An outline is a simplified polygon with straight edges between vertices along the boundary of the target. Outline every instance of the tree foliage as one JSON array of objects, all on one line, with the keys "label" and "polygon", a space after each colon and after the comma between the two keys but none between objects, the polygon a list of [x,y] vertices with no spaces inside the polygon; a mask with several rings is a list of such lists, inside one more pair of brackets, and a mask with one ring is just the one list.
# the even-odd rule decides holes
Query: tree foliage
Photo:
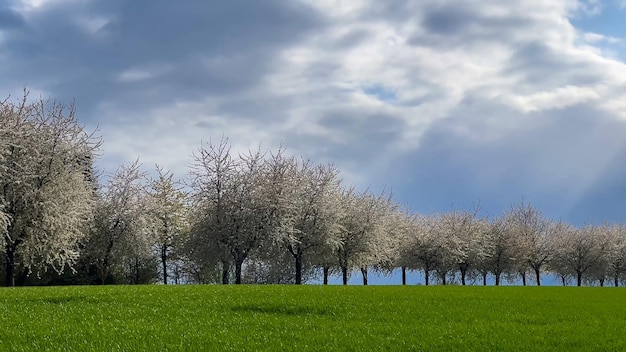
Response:
[{"label": "tree foliage", "polygon": [[52,268],[59,273],[67,266],[73,266],[79,255],[79,243],[84,238],[87,222],[90,218],[93,203],[91,161],[93,155],[101,142],[83,129],[76,120],[74,107],[43,100],[29,102],[26,93],[20,102],[14,103],[7,100],[0,102],[0,231],[0,249],[5,259],[5,285],[14,285],[15,270],[20,267],[28,271]]},{"label": "tree foliage", "polygon": [[26,95],[20,102],[0,101],[0,246],[5,284],[14,285],[16,274],[51,271],[71,275],[80,256],[81,269],[101,283],[141,283],[160,282],[241,283],[304,283],[321,274],[325,284],[331,274],[340,274],[344,285],[354,272],[360,272],[365,285],[371,270],[387,275],[401,267],[403,285],[408,271],[422,271],[426,284],[471,283],[481,277],[484,285],[491,276],[497,286],[505,280],[521,280],[525,286],[528,272],[540,286],[543,273],[558,275],[565,285],[573,277],[577,284],[621,285],[626,274],[626,230],[622,224],[587,225],[580,227],[549,219],[524,199],[500,216],[489,218],[480,215],[478,210],[455,210],[434,214],[421,214],[409,211],[395,202],[389,192],[373,193],[343,186],[338,168],[331,164],[321,164],[288,154],[284,148],[235,152],[226,137],[215,143],[203,143],[194,155],[188,179],[183,183],[174,181],[174,175],[158,166],[151,176],[142,170],[139,161],[122,165],[100,185],[93,170],[93,158],[101,142],[76,122],[74,107],[41,100],[30,103]]}]

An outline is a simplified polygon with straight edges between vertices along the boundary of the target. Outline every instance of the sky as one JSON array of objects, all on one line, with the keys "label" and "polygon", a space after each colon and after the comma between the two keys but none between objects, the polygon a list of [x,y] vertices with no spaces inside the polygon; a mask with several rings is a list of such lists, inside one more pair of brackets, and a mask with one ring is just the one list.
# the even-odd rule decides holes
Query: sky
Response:
[{"label": "sky", "polygon": [[626,0],[567,0],[389,0],[179,0],[0,0],[0,97],[20,97],[25,86],[33,97],[53,98],[65,103],[76,102],[78,120],[89,130],[97,129],[104,142],[97,164],[99,169],[112,172],[119,165],[139,158],[148,170],[157,162],[183,179],[200,143],[227,136],[235,149],[287,147],[288,152],[321,163],[332,162],[340,169],[345,184],[374,190],[391,189],[396,200],[415,212],[427,213],[480,206],[484,215],[497,216],[523,198],[549,217],[577,224],[626,221],[626,27]]}]

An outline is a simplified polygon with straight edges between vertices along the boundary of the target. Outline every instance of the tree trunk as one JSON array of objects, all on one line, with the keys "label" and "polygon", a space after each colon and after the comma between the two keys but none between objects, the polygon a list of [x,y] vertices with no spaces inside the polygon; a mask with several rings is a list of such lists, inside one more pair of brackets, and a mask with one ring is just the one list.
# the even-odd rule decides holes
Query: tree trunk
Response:
[{"label": "tree trunk", "polygon": [[406,267],[404,266],[400,269],[402,269],[402,285],[406,285]]},{"label": "tree trunk", "polygon": [[442,285],[447,285],[447,274],[445,271],[444,273],[440,275],[442,281]]},{"label": "tree trunk", "polygon": [[135,278],[134,280],[136,285],[139,284],[140,278],[139,257],[135,257]]},{"label": "tree trunk", "polygon": [[617,274],[615,274],[614,279],[614,286],[617,287],[619,286],[619,275]]},{"label": "tree trunk", "polygon": [[161,256],[163,275],[163,284],[167,285],[168,274],[167,273],[167,248],[166,246],[162,246],[161,251]]},{"label": "tree trunk", "polygon": [[227,285],[229,284],[230,272],[230,266],[228,262],[224,261],[222,261],[222,284]]},{"label": "tree trunk", "polygon": [[6,249],[5,259],[6,269],[5,286],[10,287],[15,285],[15,250],[14,246],[8,245],[7,244]]},{"label": "tree trunk", "polygon": [[500,273],[496,273],[494,274],[495,278],[495,286],[499,286],[500,284]]},{"label": "tree trunk", "polygon": [[527,284],[526,276],[526,272],[520,272],[520,274],[522,278],[523,287],[524,286],[528,285]]},{"label": "tree trunk", "polygon": [[603,277],[599,279],[600,285],[600,287],[604,287],[605,278]]},{"label": "tree trunk", "polygon": [[567,284],[566,277],[563,275],[561,275],[562,283],[563,286],[566,286]]},{"label": "tree trunk", "polygon": [[108,275],[108,269],[107,271],[104,267],[102,270],[98,269],[98,276],[99,284],[104,286],[106,278]]},{"label": "tree trunk", "polygon": [[362,274],[363,280],[363,285],[366,286],[368,285],[368,268],[366,267],[361,267],[360,269]]},{"label": "tree trunk", "polygon": [[536,277],[537,286],[541,286],[540,276],[540,272],[539,268],[534,268]]},{"label": "tree trunk", "polygon": [[577,271],[577,286],[579,286],[579,288],[582,284],[582,273],[581,271]]},{"label": "tree trunk", "polygon": [[174,283],[175,285],[179,285],[180,275],[180,271],[179,267],[177,263],[175,263],[174,274]]},{"label": "tree trunk", "polygon": [[295,284],[299,285],[302,284],[302,251],[299,249],[294,256],[295,260]]},{"label": "tree trunk", "polygon": [[429,284],[429,270],[424,270],[425,274],[425,285],[428,286]]},{"label": "tree trunk", "polygon": [[[105,285],[106,279],[109,275],[110,269],[110,264],[109,262],[112,251],[114,244],[114,240],[111,238],[108,243],[106,249],[102,263],[101,267],[99,269],[98,267],[98,272],[101,285]],[[119,220],[118,220],[114,226],[118,227]]]},{"label": "tree trunk", "polygon": [[240,284],[242,283],[242,270],[243,260],[238,259],[235,263],[235,284],[239,285]]},{"label": "tree trunk", "polygon": [[329,267],[323,267],[323,283],[324,285],[328,285],[329,269]]},{"label": "tree trunk", "polygon": [[487,273],[483,273],[482,275],[483,281],[483,286],[487,286]]},{"label": "tree trunk", "polygon": [[467,285],[466,284],[466,275],[468,268],[468,264],[466,263],[463,263],[459,264],[459,267],[461,275],[461,281],[463,286]]},{"label": "tree trunk", "polygon": [[347,285],[348,283],[348,270],[346,266],[342,266],[341,268],[342,272],[342,277],[343,285]]}]

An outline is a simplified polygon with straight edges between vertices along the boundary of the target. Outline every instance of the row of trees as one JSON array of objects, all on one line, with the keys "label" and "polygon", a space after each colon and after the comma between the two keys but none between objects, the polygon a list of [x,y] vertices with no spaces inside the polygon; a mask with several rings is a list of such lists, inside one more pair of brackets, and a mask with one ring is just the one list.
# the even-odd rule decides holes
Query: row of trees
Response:
[{"label": "row of trees", "polygon": [[435,280],[441,284],[479,282],[486,284],[489,276],[499,285],[504,278],[541,283],[541,274],[556,274],[565,284],[573,277],[578,285],[591,283],[620,285],[626,274],[626,227],[610,225],[576,227],[548,219],[523,200],[497,219],[478,216],[480,212],[453,210],[442,214],[416,215],[395,203],[389,193],[362,192],[342,186],[338,170],[332,165],[319,165],[287,154],[284,149],[233,153],[227,140],[203,144],[194,155],[188,179],[182,183],[174,181],[172,174],[157,166],[152,177],[142,171],[139,162],[123,165],[101,185],[91,163],[101,142],[77,124],[72,107],[40,101],[30,105],[25,98],[17,104],[6,101],[0,103],[0,249],[6,285],[30,283],[164,283],[302,283],[320,276],[326,284],[330,275],[340,275],[345,285],[352,273],[360,272],[366,285],[369,270],[385,274],[401,269],[403,285],[408,271],[421,271],[426,285]]}]

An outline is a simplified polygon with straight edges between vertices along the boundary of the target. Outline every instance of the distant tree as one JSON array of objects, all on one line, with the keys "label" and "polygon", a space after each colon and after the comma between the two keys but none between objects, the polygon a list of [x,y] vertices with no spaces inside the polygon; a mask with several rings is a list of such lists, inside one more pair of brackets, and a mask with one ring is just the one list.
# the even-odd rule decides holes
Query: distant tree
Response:
[{"label": "distant tree", "polygon": [[608,271],[613,281],[614,286],[618,288],[620,279],[626,272],[626,227],[621,224],[617,224],[610,227],[608,230],[611,237],[608,245],[606,257],[607,257]]},{"label": "distant tree", "polygon": [[606,280],[610,278],[612,273],[612,263],[613,265],[612,250],[616,240],[615,233],[611,227],[611,226],[605,223],[605,224],[598,226],[593,238],[593,242],[597,245],[596,250],[600,251],[600,252],[593,264],[586,274],[588,281],[592,284],[598,283],[601,287],[605,285]]},{"label": "distant tree", "polygon": [[526,284],[526,267],[530,266],[534,272],[537,286],[541,286],[541,271],[554,252],[552,233],[552,223],[537,210],[528,203],[523,200],[521,202],[513,206],[504,216],[506,231],[510,232],[518,246],[516,250],[518,260],[518,271],[522,278],[524,287]]},{"label": "distant tree", "polygon": [[22,267],[29,272],[34,268],[40,271],[50,267],[60,274],[66,266],[72,266],[79,257],[78,245],[85,236],[86,223],[91,215],[93,195],[89,178],[91,157],[101,143],[77,123],[73,106],[67,107],[59,103],[40,100],[29,104],[26,92],[21,102],[14,103],[7,100],[0,102],[0,234],[0,250],[5,260],[5,285],[14,286],[17,267]]},{"label": "distant tree", "polygon": [[137,277],[140,262],[151,257],[151,241],[148,231],[146,193],[144,182],[146,176],[140,169],[139,161],[122,165],[108,180],[96,202],[94,221],[84,250],[91,264],[95,267],[100,283],[104,284],[115,268],[120,268],[126,262],[127,268],[136,268],[135,275],[129,275]]},{"label": "distant tree", "polygon": [[461,284],[466,286],[466,279],[469,271],[473,269],[487,254],[487,248],[484,242],[484,237],[487,230],[483,219],[477,219],[478,207],[471,212],[465,211],[453,210],[441,216],[439,226],[443,237],[446,241],[447,252],[444,257],[445,261],[443,265],[447,270],[453,270],[453,265],[457,268],[461,275]]},{"label": "distant tree", "polygon": [[396,268],[401,268],[401,279],[402,285],[406,285],[407,281],[407,271],[415,268],[414,267],[407,253],[411,237],[411,236],[415,230],[414,215],[406,209],[402,210],[399,207],[396,211],[391,212],[388,218],[387,232],[390,237],[390,241],[389,248],[391,252],[389,272]]},{"label": "distant tree", "polygon": [[441,251],[443,246],[437,227],[439,225],[437,217],[433,216],[420,216],[414,218],[414,222],[411,233],[407,239],[406,246],[403,251],[403,261],[407,267],[424,270],[425,285],[430,285],[430,275],[432,271],[436,269],[440,262]]},{"label": "distant tree", "polygon": [[561,224],[556,237],[555,255],[550,265],[554,271],[563,275],[567,275],[571,273],[576,276],[576,282],[577,286],[582,286],[584,275],[594,268],[609,249],[607,238],[601,234],[602,228],[594,225],[587,225],[580,229],[574,227]]},{"label": "distant tree", "polygon": [[321,250],[325,246],[338,247],[338,234],[340,230],[339,217],[342,210],[339,206],[336,196],[339,192],[338,170],[333,165],[311,165],[308,161],[301,163],[300,167],[294,175],[294,190],[291,194],[292,209],[294,213],[288,216],[286,223],[290,223],[290,230],[277,232],[281,235],[281,240],[295,261],[295,284],[302,284],[303,263],[306,255],[314,256],[317,249]]},{"label": "distant tree", "polygon": [[268,225],[268,207],[264,184],[266,172],[265,154],[259,150],[234,157],[230,154],[230,144],[223,138],[219,145],[210,144],[201,147],[196,156],[192,171],[192,189],[195,205],[203,209],[194,226],[202,231],[193,233],[199,238],[195,242],[202,245],[207,253],[220,253],[223,267],[223,283],[228,283],[230,263],[235,266],[235,284],[242,283],[242,271],[245,260],[255,251],[259,249],[263,238],[268,237],[271,230]]},{"label": "distant tree", "polygon": [[486,236],[485,242],[487,246],[487,251],[482,263],[478,266],[484,268],[489,272],[492,273],[495,279],[495,286],[500,285],[501,281],[502,275],[513,271],[518,261],[518,253],[516,252],[517,246],[516,239],[511,232],[507,230],[505,221],[499,217],[490,222]]},{"label": "distant tree", "polygon": [[150,186],[148,190],[149,198],[148,212],[150,229],[157,248],[161,266],[162,274],[162,283],[168,284],[168,262],[173,254],[174,250],[182,246],[182,241],[181,237],[187,232],[187,214],[186,195],[176,183],[173,179],[173,174],[165,171],[158,164],[156,167],[156,177],[150,181]]},{"label": "distant tree", "polygon": [[357,193],[353,190],[347,190],[342,193],[339,203],[344,212],[339,222],[341,230],[338,235],[339,245],[336,250],[336,254],[341,272],[343,285],[347,285],[349,274],[354,268],[358,268],[362,273],[364,286],[368,283],[368,267],[379,263],[379,246],[386,245],[382,240],[385,228],[384,223],[385,208],[388,203],[388,197],[383,193],[377,195],[367,192]]},{"label": "distant tree", "polygon": [[219,144],[208,143],[202,146],[194,156],[195,161],[190,172],[191,180],[190,186],[192,190],[191,196],[192,206],[195,210],[191,222],[190,238],[187,244],[191,258],[195,260],[199,267],[207,268],[206,264],[216,258],[221,266],[221,284],[228,284],[230,280],[230,270],[232,263],[230,257],[229,250],[224,242],[229,235],[226,219],[228,208],[229,189],[233,187],[233,183],[237,182],[234,174],[239,163],[231,154],[231,147],[227,139],[222,138]]},{"label": "distant tree", "polygon": [[242,268],[245,261],[254,251],[258,250],[263,239],[268,236],[269,229],[267,225],[267,206],[263,187],[264,167],[263,153],[259,150],[240,157],[239,167],[235,176],[236,182],[231,184],[228,190],[231,196],[227,198],[227,231],[228,235],[220,239],[223,245],[228,249],[235,266],[235,283],[239,285],[242,281]]}]

